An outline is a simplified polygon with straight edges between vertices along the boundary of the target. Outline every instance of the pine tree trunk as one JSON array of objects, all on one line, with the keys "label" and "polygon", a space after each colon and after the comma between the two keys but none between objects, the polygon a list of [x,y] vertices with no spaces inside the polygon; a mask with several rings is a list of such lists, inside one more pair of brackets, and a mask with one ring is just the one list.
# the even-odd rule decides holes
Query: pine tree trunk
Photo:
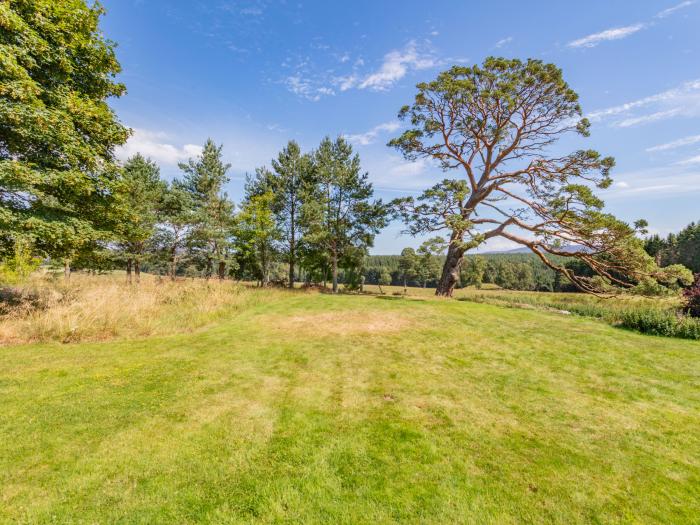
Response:
[{"label": "pine tree trunk", "polygon": [[176,267],[177,265],[176,258],[173,254],[171,257],[170,270],[170,277],[172,281],[175,281],[176,275]]},{"label": "pine tree trunk", "polygon": [[332,291],[334,294],[338,292],[338,261],[337,252],[334,250],[332,258]]},{"label": "pine tree trunk", "polygon": [[218,276],[221,281],[223,281],[225,277],[225,269],[226,265],[224,261],[219,261],[218,268]]},{"label": "pine tree trunk", "polygon": [[407,292],[407,279],[405,273],[404,276],[403,280],[404,296]]},{"label": "pine tree trunk", "polygon": [[293,288],[294,286],[296,249],[295,228],[295,220],[294,215],[295,211],[292,207],[291,217],[290,234],[290,243],[289,266],[289,287]]},{"label": "pine tree trunk", "polygon": [[65,280],[70,280],[71,273],[71,269],[70,264],[71,263],[70,259],[66,258],[65,260],[64,258],[64,276]]},{"label": "pine tree trunk", "polygon": [[464,254],[464,250],[455,246],[452,242],[448,249],[447,256],[443,267],[442,274],[437,286],[436,293],[437,296],[452,297],[454,289],[459,279],[460,269]]},{"label": "pine tree trunk", "polygon": [[134,261],[135,281],[138,285],[140,282],[140,262],[138,258]]},{"label": "pine tree trunk", "polygon": [[127,284],[132,284],[132,259],[128,257],[126,264],[126,278]]}]

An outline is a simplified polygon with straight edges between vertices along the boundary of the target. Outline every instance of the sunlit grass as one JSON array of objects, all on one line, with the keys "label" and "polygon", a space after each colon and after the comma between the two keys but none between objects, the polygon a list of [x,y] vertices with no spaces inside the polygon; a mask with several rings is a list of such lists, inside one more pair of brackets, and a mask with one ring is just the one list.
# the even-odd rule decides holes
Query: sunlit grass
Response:
[{"label": "sunlit grass", "polygon": [[[76,272],[67,283],[60,277],[53,277],[49,274],[37,275],[24,287],[34,300],[11,311],[0,319],[0,344],[14,344],[28,342],[53,341],[69,342],[106,340],[118,337],[141,337],[191,331],[231,314],[248,301],[262,298],[264,294],[251,297],[246,287],[229,281],[186,279],[175,282],[150,275],[143,275],[140,284],[127,285],[123,273],[93,276]],[[264,293],[275,293],[271,290]]]},{"label": "sunlit grass", "polygon": [[0,523],[274,523],[692,523],[700,513],[700,343],[639,335],[579,316],[415,296],[406,298],[250,290],[246,305],[210,321],[195,332],[103,343],[45,344],[0,348]]}]

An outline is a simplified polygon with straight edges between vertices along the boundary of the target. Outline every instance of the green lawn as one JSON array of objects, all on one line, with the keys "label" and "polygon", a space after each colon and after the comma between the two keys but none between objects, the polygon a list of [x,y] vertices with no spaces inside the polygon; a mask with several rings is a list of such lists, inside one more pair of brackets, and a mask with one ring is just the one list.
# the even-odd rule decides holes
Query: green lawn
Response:
[{"label": "green lawn", "polygon": [[638,335],[586,318],[458,301],[282,292],[267,295],[228,320],[194,333],[134,341],[67,345],[51,344],[0,348],[0,521],[10,523],[389,523],[700,523],[700,343]]}]

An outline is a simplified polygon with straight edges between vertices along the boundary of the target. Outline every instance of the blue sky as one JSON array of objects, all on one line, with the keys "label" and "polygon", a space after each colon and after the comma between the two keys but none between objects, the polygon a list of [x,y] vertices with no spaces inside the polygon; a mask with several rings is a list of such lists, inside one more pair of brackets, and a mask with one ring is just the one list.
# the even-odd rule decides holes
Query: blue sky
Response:
[{"label": "blue sky", "polygon": [[[700,0],[483,2],[469,1],[364,1],[102,0],[108,13],[101,24],[105,35],[119,44],[117,52],[129,94],[111,103],[123,122],[135,130],[132,139],[118,152],[122,158],[139,150],[158,162],[165,178],[178,176],[177,162],[196,154],[207,136],[224,145],[225,159],[231,163],[229,195],[240,201],[245,173],[269,162],[290,138],[307,150],[314,148],[323,136],[343,134],[353,141],[380,197],[387,199],[418,192],[446,176],[427,162],[408,163],[384,144],[402,130],[396,116],[400,106],[412,102],[417,82],[429,80],[451,65],[480,63],[487,55],[541,59],[561,66],[568,82],[580,95],[583,108],[593,123],[591,138],[566,142],[568,149],[593,148],[616,158],[615,185],[602,194],[608,209],[624,220],[648,219],[652,232],[669,233],[700,217]],[[402,226],[394,223],[378,237],[373,253],[398,253],[404,246],[417,246],[421,241],[401,234]],[[508,243],[497,239],[486,250],[508,249]]]}]

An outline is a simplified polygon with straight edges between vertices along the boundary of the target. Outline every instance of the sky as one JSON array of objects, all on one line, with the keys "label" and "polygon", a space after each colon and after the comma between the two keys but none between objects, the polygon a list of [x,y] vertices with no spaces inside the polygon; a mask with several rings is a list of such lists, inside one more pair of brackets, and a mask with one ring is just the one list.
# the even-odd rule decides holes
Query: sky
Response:
[{"label": "sky", "polygon": [[[105,36],[118,44],[117,53],[128,94],[110,101],[120,120],[134,131],[128,143],[117,151],[121,160],[138,151],[158,162],[165,179],[181,176],[176,164],[198,154],[207,137],[222,145],[224,158],[231,166],[227,191],[234,201],[241,201],[245,175],[266,164],[293,138],[306,152],[315,148],[323,137],[343,135],[354,144],[378,196],[386,201],[402,195],[416,195],[439,180],[462,175],[445,173],[427,161],[408,162],[385,144],[404,129],[396,113],[414,99],[416,83],[430,80],[454,64],[474,65],[491,56],[544,60],[562,68],[566,82],[579,94],[584,113],[592,122],[591,137],[568,140],[561,147],[593,149],[616,158],[613,187],[601,192],[607,210],[629,223],[642,217],[650,223],[650,232],[664,235],[700,219],[700,0],[473,1],[367,1],[101,0],[107,12],[101,23]],[[393,223],[377,237],[372,253],[393,254],[408,246],[417,247],[423,239],[409,237],[400,223]],[[515,246],[495,238],[482,251],[505,250]]]}]

